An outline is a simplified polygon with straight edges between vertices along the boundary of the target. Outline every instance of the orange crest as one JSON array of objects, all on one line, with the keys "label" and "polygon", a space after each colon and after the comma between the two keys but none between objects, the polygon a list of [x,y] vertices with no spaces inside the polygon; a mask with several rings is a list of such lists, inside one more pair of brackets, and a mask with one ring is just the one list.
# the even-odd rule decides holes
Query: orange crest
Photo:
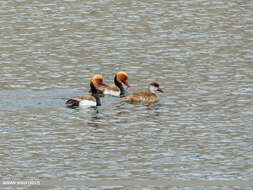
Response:
[{"label": "orange crest", "polygon": [[118,82],[122,82],[127,80],[128,78],[128,74],[124,72],[119,72],[116,74]]},{"label": "orange crest", "polygon": [[108,86],[108,85],[103,82],[103,76],[100,74],[93,76],[91,80],[91,81],[96,88],[98,88],[99,85]]}]

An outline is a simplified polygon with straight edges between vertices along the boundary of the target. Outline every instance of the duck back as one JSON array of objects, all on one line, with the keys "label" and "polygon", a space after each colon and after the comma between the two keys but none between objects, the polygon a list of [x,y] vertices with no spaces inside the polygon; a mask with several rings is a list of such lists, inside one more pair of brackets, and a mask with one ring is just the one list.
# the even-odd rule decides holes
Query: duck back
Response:
[{"label": "duck back", "polygon": [[158,100],[158,95],[154,93],[152,93],[147,90],[142,90],[144,91],[139,91],[135,92],[128,96],[122,98],[122,100],[126,101],[135,102],[154,102]]}]

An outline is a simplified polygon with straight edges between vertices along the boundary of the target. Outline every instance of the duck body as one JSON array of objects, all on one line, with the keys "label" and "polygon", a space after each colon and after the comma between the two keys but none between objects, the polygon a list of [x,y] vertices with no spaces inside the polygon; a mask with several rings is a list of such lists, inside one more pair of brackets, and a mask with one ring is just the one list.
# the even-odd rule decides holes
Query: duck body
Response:
[{"label": "duck body", "polygon": [[122,84],[123,82],[129,89],[130,87],[130,86],[127,80],[128,80],[128,75],[124,72],[119,72],[115,75],[114,80],[114,84],[110,85],[106,88],[102,90],[102,93],[106,95],[119,96],[117,97],[122,96],[126,95],[125,94],[125,90]]},{"label": "duck body", "polygon": [[90,92],[93,94],[89,95],[84,95],[75,97],[70,99],[66,101],[65,105],[70,108],[77,108],[75,107],[85,108],[99,106],[101,105],[100,96],[99,98],[98,89],[99,85],[102,85],[107,87],[108,85],[103,82],[103,78],[102,75],[96,75],[91,79],[90,86]]},{"label": "duck body", "polygon": [[100,106],[101,104],[99,97],[98,98],[98,102],[95,97],[91,95],[92,96],[88,95],[84,95],[82,96],[78,96],[68,100],[66,103],[66,106],[72,108],[78,107],[82,108],[86,108],[91,107]]},{"label": "duck body", "polygon": [[147,90],[141,90],[143,91],[138,91],[133,93],[128,96],[122,98],[122,100],[125,100],[131,102],[151,102],[149,103],[156,102],[159,98],[159,96],[155,93],[151,93]]},{"label": "duck body", "polygon": [[154,82],[153,82],[149,84],[148,90],[143,90],[135,92],[127,96],[122,98],[123,101],[128,101],[134,103],[142,102],[147,103],[152,103],[158,101],[159,97],[156,93],[157,91],[162,92],[163,92],[161,88],[160,88],[158,83]]},{"label": "duck body", "polygon": [[104,95],[108,95],[117,96],[119,97],[121,93],[120,89],[115,85],[111,84],[113,85],[110,85],[106,88],[102,90],[102,92]]}]

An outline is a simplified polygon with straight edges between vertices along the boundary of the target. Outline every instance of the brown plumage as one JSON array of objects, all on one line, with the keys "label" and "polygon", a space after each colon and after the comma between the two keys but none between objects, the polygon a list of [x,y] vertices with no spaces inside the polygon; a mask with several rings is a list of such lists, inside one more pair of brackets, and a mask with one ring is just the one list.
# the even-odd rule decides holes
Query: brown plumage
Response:
[{"label": "brown plumage", "polygon": [[[106,89],[116,91],[117,91],[121,90],[114,84],[112,84],[108,85],[108,87]],[[104,89],[104,90],[105,90],[105,89]]]},{"label": "brown plumage", "polygon": [[144,90],[135,92],[127,96],[122,98],[122,100],[132,102],[144,102],[149,103],[156,102],[159,98],[159,97],[156,93],[157,91],[162,92],[163,92],[161,88],[160,88],[158,83],[154,82],[153,82],[149,84],[148,90]]}]

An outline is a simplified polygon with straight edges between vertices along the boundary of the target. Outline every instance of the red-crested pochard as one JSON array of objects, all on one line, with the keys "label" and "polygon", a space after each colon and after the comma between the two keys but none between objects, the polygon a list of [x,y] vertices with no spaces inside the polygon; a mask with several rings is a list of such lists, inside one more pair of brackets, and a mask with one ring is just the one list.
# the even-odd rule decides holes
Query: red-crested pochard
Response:
[{"label": "red-crested pochard", "polygon": [[100,106],[101,104],[100,97],[99,99],[98,89],[100,85],[107,87],[108,85],[103,82],[103,76],[99,74],[100,75],[96,75],[93,77],[92,78],[90,82],[90,89],[91,95],[87,95],[79,96],[73,98],[66,101],[65,105],[68,107],[72,108],[79,107],[85,108],[86,107]]},{"label": "red-crested pochard", "polygon": [[130,86],[128,82],[128,74],[124,72],[119,72],[115,75],[114,80],[114,84],[110,85],[106,88],[102,90],[102,93],[106,95],[106,94],[114,96],[124,96],[125,94],[125,90],[122,84],[123,82],[129,89],[130,87]]}]

